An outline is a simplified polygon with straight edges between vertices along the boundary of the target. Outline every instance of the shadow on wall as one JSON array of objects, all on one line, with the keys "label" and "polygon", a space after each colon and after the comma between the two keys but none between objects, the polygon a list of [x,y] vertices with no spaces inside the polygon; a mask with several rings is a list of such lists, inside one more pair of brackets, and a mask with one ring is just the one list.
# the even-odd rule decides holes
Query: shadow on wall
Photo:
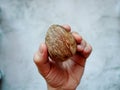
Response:
[{"label": "shadow on wall", "polygon": [[[2,39],[1,35],[2,37],[1,25],[2,18],[1,15],[1,7],[0,10],[0,42],[1,42],[1,37]],[[0,43],[0,47],[1,47],[1,43]],[[1,81],[0,79],[0,83],[1,85]],[[0,51],[1,51],[1,50],[0,49]],[[0,89],[1,90],[1,87]]]},{"label": "shadow on wall", "polygon": [[0,69],[0,90],[2,90],[2,73]]},{"label": "shadow on wall", "polygon": [[2,90],[2,79],[0,79],[0,90]]},{"label": "shadow on wall", "polygon": [[[4,35],[5,34],[8,33],[14,30],[14,28],[10,26],[10,22],[7,21],[7,19],[4,19],[7,18],[5,16],[4,10],[2,10],[2,8],[0,7],[0,47],[1,47],[1,45],[2,43],[1,42],[2,42],[2,38]],[[0,51],[1,52],[1,50]],[[0,48],[1,49],[1,48]]]},{"label": "shadow on wall", "polygon": [[[2,34],[1,25],[2,19],[1,8],[0,9],[0,41],[1,43]],[[0,46],[1,48],[1,44],[0,42]],[[0,83],[1,85],[1,80]],[[0,49],[0,51],[1,51],[1,50]],[[1,87],[0,89],[1,90]]]},{"label": "shadow on wall", "polygon": [[2,20],[2,14],[1,13],[2,11],[0,7],[0,25]]},{"label": "shadow on wall", "polygon": [[10,22],[7,20],[5,15],[7,14],[3,12],[5,11],[1,9],[3,8],[0,7],[0,35],[1,33],[5,34],[3,33],[8,33],[14,30],[10,25]]}]

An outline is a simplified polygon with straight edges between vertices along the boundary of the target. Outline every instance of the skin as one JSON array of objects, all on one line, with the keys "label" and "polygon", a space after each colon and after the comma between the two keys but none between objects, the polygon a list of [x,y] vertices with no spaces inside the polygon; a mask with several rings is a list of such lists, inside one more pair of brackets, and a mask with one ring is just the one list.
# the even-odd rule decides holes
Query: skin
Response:
[{"label": "skin", "polygon": [[[74,37],[77,43],[77,51],[75,55],[68,60],[64,62],[58,62],[60,63],[54,62],[49,58],[47,48],[45,44],[46,43],[41,44],[39,49],[38,50],[35,54],[34,57],[34,61],[38,69],[39,73],[43,76],[46,81],[48,89],[49,90],[76,90],[76,89],[79,84],[83,74],[86,61],[86,60],[89,56],[92,50],[92,49],[91,45],[86,42],[77,32],[72,32],[72,34]],[[70,32],[71,30],[71,29],[69,25],[63,25],[63,26],[66,30]]]}]

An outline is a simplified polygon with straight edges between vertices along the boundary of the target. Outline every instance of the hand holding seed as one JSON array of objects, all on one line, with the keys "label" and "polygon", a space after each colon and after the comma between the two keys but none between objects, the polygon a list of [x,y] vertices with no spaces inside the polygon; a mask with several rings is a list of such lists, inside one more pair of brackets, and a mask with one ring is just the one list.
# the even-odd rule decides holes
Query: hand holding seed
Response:
[{"label": "hand holding seed", "polygon": [[[54,31],[50,29],[54,29],[54,27],[51,28],[51,26],[49,29],[46,36],[46,40],[45,43],[41,44],[40,48],[36,53],[34,57],[34,61],[39,71],[46,81],[48,88],[48,90],[76,90],[77,86],[78,86],[83,74],[86,61],[92,50],[91,44],[90,46],[78,33],[72,32],[72,33],[70,32],[71,30],[70,26],[66,25],[62,25],[64,26],[60,26],[56,27],[55,25],[55,30],[61,30],[59,31]],[[56,62],[58,61],[60,61],[61,64],[60,65]],[[69,60],[66,59],[70,58],[69,59]],[[55,62],[53,62],[54,60]],[[52,31],[49,31],[50,30]],[[62,67],[64,68],[61,68]]]},{"label": "hand holding seed", "polygon": [[71,32],[70,32],[66,30],[65,29],[65,28],[59,25],[54,25],[50,26],[47,32],[45,40],[46,45],[48,49],[49,54],[51,59],[55,61],[64,61],[68,59],[73,56],[76,52],[76,48],[77,48],[76,42]]}]

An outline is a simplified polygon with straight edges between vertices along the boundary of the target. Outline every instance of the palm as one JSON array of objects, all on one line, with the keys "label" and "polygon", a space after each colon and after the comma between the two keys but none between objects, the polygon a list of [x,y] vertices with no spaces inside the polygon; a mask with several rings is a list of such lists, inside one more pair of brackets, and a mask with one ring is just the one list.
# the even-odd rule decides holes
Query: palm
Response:
[{"label": "palm", "polygon": [[[79,83],[83,73],[84,69],[84,68],[72,60],[68,60],[67,62],[60,63],[56,65],[55,63],[51,63],[50,66],[51,64],[51,68],[48,74],[48,75],[45,76],[47,83],[53,87],[58,87],[66,89],[65,88],[69,89],[68,88],[70,89],[68,90],[76,88]],[[75,58],[74,56],[73,59]]]}]

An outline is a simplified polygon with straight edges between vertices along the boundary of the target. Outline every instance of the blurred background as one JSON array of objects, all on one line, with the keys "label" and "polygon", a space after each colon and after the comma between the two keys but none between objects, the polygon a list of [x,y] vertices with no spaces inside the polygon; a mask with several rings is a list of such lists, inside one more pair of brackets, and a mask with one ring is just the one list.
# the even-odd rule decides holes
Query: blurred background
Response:
[{"label": "blurred background", "polygon": [[33,62],[33,56],[36,51],[41,43],[44,42],[45,35],[48,28],[51,24],[69,24],[73,31],[79,32],[93,47],[93,51],[88,60],[86,64],[85,71],[84,75],[79,86],[78,86],[77,90],[120,90],[120,0],[0,0],[0,90],[47,90],[46,84],[44,80],[40,74],[39,74],[35,65]]}]

